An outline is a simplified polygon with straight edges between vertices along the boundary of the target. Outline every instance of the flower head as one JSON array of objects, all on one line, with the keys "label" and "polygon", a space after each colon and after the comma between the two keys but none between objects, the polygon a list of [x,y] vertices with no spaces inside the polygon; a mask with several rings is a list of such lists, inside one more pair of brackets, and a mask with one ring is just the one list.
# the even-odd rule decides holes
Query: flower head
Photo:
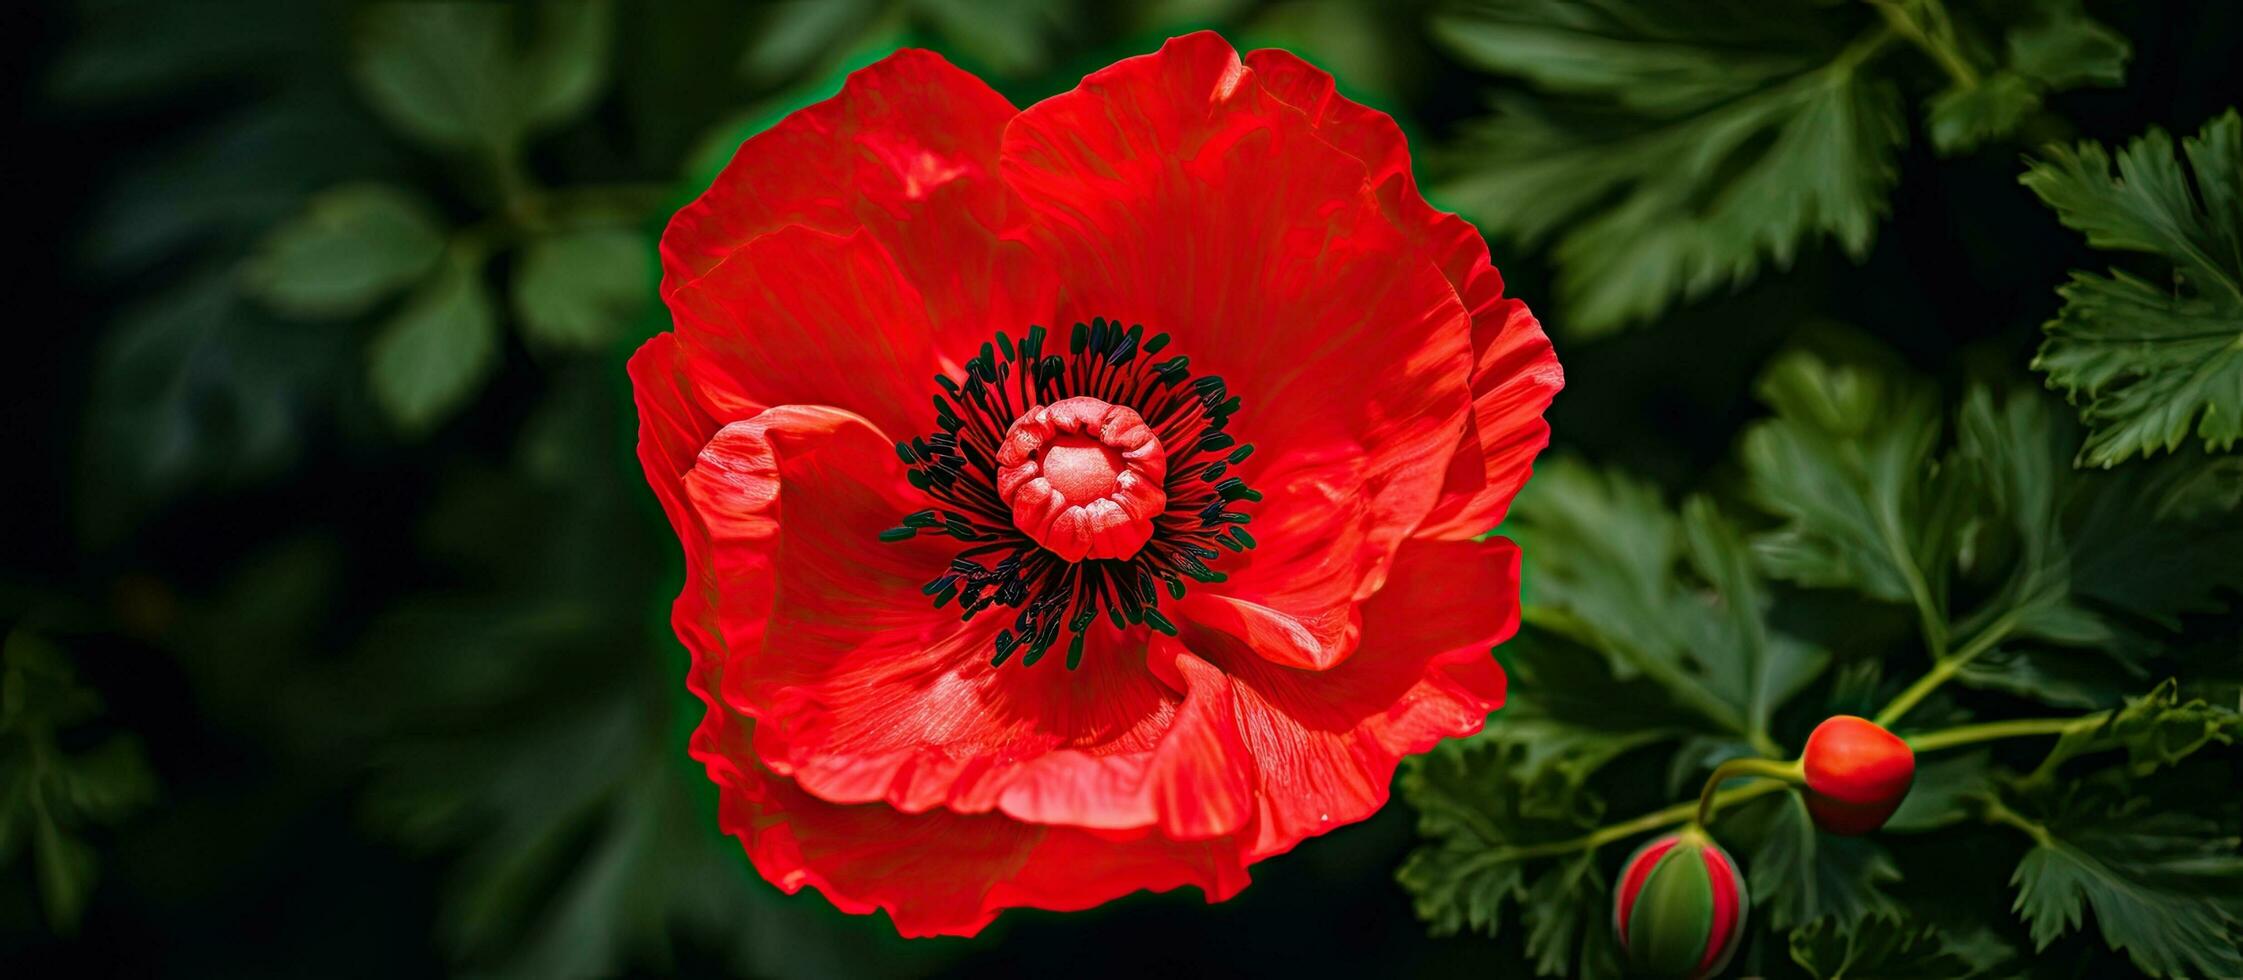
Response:
[{"label": "flower head", "polygon": [[791,892],[810,884],[853,913],[885,909],[904,934],[972,934],[1006,907],[1083,908],[1138,890],[1194,885],[1218,900],[1244,887],[1248,865],[1378,809],[1399,758],[1478,729],[1505,689],[1489,649],[1517,627],[1517,550],[1488,538],[1548,437],[1541,414],[1562,378],[1535,318],[1504,290],[1477,231],[1421,199],[1393,121],[1334,94],[1330,77],[1281,51],[1239,56],[1214,34],[1191,35],[1088,76],[1077,89],[1022,110],[930,52],[903,51],[852,76],[842,92],[748,141],[706,194],[678,214],[663,239],[664,295],[677,324],[633,357],[642,464],[684,546],[688,572],[673,624],[694,658],[688,684],[709,707],[690,746],[720,788],[720,820],[765,877]]}]

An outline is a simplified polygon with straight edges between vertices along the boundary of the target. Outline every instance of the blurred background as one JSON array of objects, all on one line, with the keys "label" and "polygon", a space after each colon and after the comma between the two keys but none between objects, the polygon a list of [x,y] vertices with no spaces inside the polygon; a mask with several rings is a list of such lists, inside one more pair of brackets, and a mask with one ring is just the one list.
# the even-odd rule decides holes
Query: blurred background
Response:
[{"label": "blurred background", "polygon": [[[779,895],[715,829],[713,792],[683,748],[697,714],[666,614],[681,577],[678,549],[638,471],[625,358],[668,320],[653,294],[658,231],[749,134],[837,89],[846,72],[903,45],[935,48],[1024,106],[1173,34],[1213,26],[1240,48],[1287,47],[1337,74],[1343,91],[1400,119],[1432,198],[1479,221],[1510,286],[1549,323],[1570,383],[1550,413],[1559,453],[1617,464],[1672,490],[1723,486],[1739,429],[1761,414],[1750,385],[1780,348],[1865,352],[1952,393],[1971,380],[2037,388],[2030,362],[2067,270],[2106,265],[2018,183],[2020,155],[2048,140],[2123,141],[2153,126],[2187,134],[2243,96],[2243,8],[2223,3],[2093,3],[2093,15],[2132,47],[2122,73],[2015,74],[2030,99],[1993,121],[1924,112],[1955,79],[1941,49],[2008,71],[1964,21],[1947,44],[1851,46],[1882,12],[1864,4],[1605,3],[1663,45],[1718,51],[1731,74],[1717,86],[1633,47],[1568,47],[1533,25],[1591,17],[1560,4],[1195,0],[1134,4],[984,0],[472,4],[433,12],[378,4],[248,0],[219,4],[91,0],[12,7],[6,15],[11,305],[0,625],[7,638],[0,780],[0,962],[10,974],[730,973],[779,976],[1193,972],[1526,975],[1518,932],[1431,939],[1394,872],[1416,840],[1407,804],[1256,867],[1253,887],[1212,908],[1194,892],[1135,896],[1083,914],[1012,911],[976,940],[898,941],[884,920],[839,915],[813,894]],[[1645,191],[1722,130],[1646,138],[1614,105],[1654,118],[1691,98],[1741,106],[1801,74],[1800,62],[1869,66],[1850,120],[1787,152],[1784,127],[1743,132],[1722,166]],[[1744,215],[1708,215],[1708,195],[1738,181]]]}]

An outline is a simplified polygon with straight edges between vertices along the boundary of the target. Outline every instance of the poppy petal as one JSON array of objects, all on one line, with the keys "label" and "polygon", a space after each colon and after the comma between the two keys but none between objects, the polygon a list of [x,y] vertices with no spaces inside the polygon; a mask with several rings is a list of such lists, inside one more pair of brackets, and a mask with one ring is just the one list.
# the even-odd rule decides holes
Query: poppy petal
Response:
[{"label": "poppy petal", "polygon": [[1548,337],[1522,301],[1504,296],[1504,280],[1492,264],[1485,238],[1460,216],[1434,209],[1423,197],[1412,174],[1406,138],[1390,116],[1336,94],[1332,76],[1285,50],[1265,49],[1249,53],[1245,59],[1266,91],[1305,113],[1325,140],[1365,163],[1375,197],[1398,229],[1444,271],[1472,317],[1474,408],[1462,442],[1452,461],[1441,497],[1416,533],[1428,537],[1472,537],[1498,525],[1550,435],[1543,414],[1564,381]]},{"label": "poppy petal", "polygon": [[1226,632],[1185,632],[1183,658],[1201,658],[1219,669],[1219,686],[1246,735],[1259,785],[1255,837],[1245,844],[1249,861],[1284,852],[1303,839],[1368,817],[1385,803],[1394,770],[1403,756],[1424,751],[1441,739],[1475,733],[1503,699],[1506,682],[1490,650],[1517,630],[1519,549],[1506,539],[1480,541],[1416,541],[1402,548],[1385,589],[1363,607],[1363,646],[1344,663],[1318,673],[1283,667],[1254,654]]},{"label": "poppy petal", "polygon": [[1322,669],[1341,662],[1356,645],[1354,604],[1376,592],[1396,548],[1434,505],[1469,416],[1470,321],[1453,288],[1429,259],[1411,260],[1411,249],[1368,192],[1364,163],[1320,138],[1302,113],[1265,92],[1226,41],[1203,32],[1172,40],[1154,55],[1128,59],[1086,78],[1077,89],[1026,109],[1007,130],[1000,167],[1030,214],[1030,240],[1069,274],[1062,309],[1075,316],[1112,315],[1171,333],[1195,366],[1219,376],[1244,402],[1235,438],[1255,444],[1254,483],[1265,499],[1253,509],[1260,548],[1222,566],[1230,580],[1213,595],[1186,601],[1183,612],[1236,635],[1277,664]]},{"label": "poppy petal", "polygon": [[703,653],[723,661],[718,697],[744,716],[761,719],[754,742],[765,765],[833,804],[882,801],[910,814],[943,806],[966,814],[1000,810],[1021,820],[1114,830],[1160,825],[1172,838],[1193,839],[1231,833],[1250,815],[1249,790],[1232,765],[1196,765],[1192,759],[1237,759],[1236,726],[1202,708],[1179,710],[1182,695],[1145,670],[1147,634],[1099,628],[1079,670],[988,663],[995,616],[962,628],[953,611],[934,609],[919,586],[947,565],[954,546],[938,536],[883,543],[877,536],[911,505],[883,436],[862,418],[830,408],[790,404],[716,431],[681,478],[683,501],[705,545],[697,581],[724,592],[721,606],[711,601],[720,646]]}]

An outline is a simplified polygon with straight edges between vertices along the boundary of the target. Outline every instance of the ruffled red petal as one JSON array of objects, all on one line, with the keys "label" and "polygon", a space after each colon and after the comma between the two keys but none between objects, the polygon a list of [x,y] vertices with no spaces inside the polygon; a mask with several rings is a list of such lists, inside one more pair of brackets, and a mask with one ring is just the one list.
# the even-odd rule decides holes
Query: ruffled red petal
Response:
[{"label": "ruffled red petal", "polygon": [[[662,239],[665,298],[717,268],[752,240],[792,225],[844,236],[862,227],[889,253],[926,308],[925,320],[939,339],[934,349],[948,358],[987,339],[994,329],[1014,330],[1048,315],[1057,281],[1024,246],[1002,240],[1014,209],[996,171],[999,139],[1016,110],[1004,97],[931,51],[902,50],[851,75],[837,96],[793,113],[772,128],[744,142],[710,188],[673,218]],[[835,324],[866,333],[858,342],[896,336],[896,327],[880,324]],[[938,369],[932,362],[913,371],[924,376]]]},{"label": "ruffled red petal", "polygon": [[[1111,830],[1157,827],[1170,839],[1189,840],[1233,833],[1250,814],[1238,742],[1207,730],[1207,710],[1183,705],[1182,689],[1164,686],[1146,667],[1146,630],[1124,635],[1102,625],[1080,671],[1000,669],[987,662],[997,616],[961,628],[953,611],[934,609],[917,588],[954,550],[942,537],[883,543],[877,534],[913,505],[882,435],[863,418],[828,407],[776,407],[716,431],[681,474],[681,536],[688,540],[690,604],[709,635],[695,657],[717,664],[709,692],[743,717],[760,719],[754,744],[763,763],[829,803],[881,802],[910,813],[941,807],[968,814],[999,810],[1023,821]],[[680,460],[663,456],[662,473],[674,471]]]},{"label": "ruffled red petal", "polygon": [[1356,646],[1356,605],[1378,589],[1395,549],[1435,504],[1469,410],[1470,320],[1444,275],[1396,230],[1367,188],[1365,164],[1321,138],[1304,114],[1268,93],[1222,38],[1202,33],[1173,39],[1156,54],[1125,60],[1086,78],[1078,88],[1022,111],[1006,131],[1000,167],[1028,211],[1030,240],[1068,273],[1059,320],[1111,315],[1171,333],[1194,366],[1222,376],[1248,407],[1241,437],[1257,445],[1254,483],[1266,496],[1256,510],[1258,550],[1224,565],[1230,580],[1220,593],[1187,601],[1182,612],[1237,637],[1275,663],[1321,669],[1341,662]]},{"label": "ruffled red petal", "polygon": [[1314,673],[1273,664],[1225,632],[1187,631],[1173,661],[1153,663],[1154,669],[1193,680],[1193,700],[1213,694],[1226,702],[1254,761],[1256,814],[1251,838],[1243,842],[1249,862],[1284,852],[1305,838],[1366,818],[1386,802],[1393,773],[1401,757],[1424,751],[1441,739],[1475,733],[1503,699],[1506,681],[1491,649],[1517,631],[1519,551],[1511,542],[1498,538],[1485,541],[1415,541],[1401,550],[1383,590],[1363,607],[1363,646],[1342,664]]},{"label": "ruffled red petal", "polygon": [[1376,199],[1415,249],[1429,256],[1443,271],[1472,317],[1473,410],[1461,444],[1452,458],[1442,495],[1415,533],[1421,536],[1451,538],[1476,536],[1497,525],[1530,472],[1533,459],[1547,443],[1549,432],[1543,413],[1563,383],[1563,374],[1547,337],[1523,302],[1504,296],[1504,280],[1492,264],[1484,237],[1460,216],[1431,208],[1415,184],[1404,134],[1388,115],[1337,95],[1331,76],[1287,51],[1264,48],[1245,57],[1267,91],[1306,114],[1322,138],[1365,163]]},{"label": "ruffled red petal", "polygon": [[747,722],[736,718],[730,724],[706,724],[694,734],[693,751],[720,786],[720,827],[741,840],[760,874],[789,893],[814,886],[842,911],[863,914],[885,909],[902,936],[975,935],[1005,908],[1031,907],[1063,911],[1088,908],[1138,890],[1166,891],[1186,884],[1200,888],[1210,902],[1226,899],[1248,884],[1249,876],[1236,844],[1226,839],[1179,843],[1148,831],[1114,833],[1024,823],[998,814],[967,815],[941,810],[912,815],[881,805],[837,805],[812,796],[756,763],[740,740]]},{"label": "ruffled red petal", "polygon": [[[748,142],[709,193],[679,215],[664,238],[665,292],[679,325],[633,357],[642,464],[686,550],[687,579],[672,620],[695,659],[688,686],[709,705],[692,747],[721,788],[723,826],[741,837],[760,872],[791,892],[812,884],[847,911],[888,910],[904,934],[972,934],[1004,907],[1084,908],[1132,890],[1194,884],[1219,900],[1246,884],[1245,865],[1377,810],[1399,757],[1475,729],[1503,697],[1503,676],[1487,650],[1517,626],[1517,552],[1508,542],[1449,540],[1495,523],[1546,436],[1539,415],[1559,381],[1538,326],[1503,290],[1476,232],[1418,198],[1399,133],[1385,117],[1330,95],[1328,76],[1262,52],[1250,67],[1216,36],[1202,33],[1090,76],[1077,90],[1022,112],[935,56],[908,51],[853,76],[841,95]],[[1253,442],[1257,550],[1223,559],[1229,583],[1197,587],[1179,608],[1180,638],[1096,626],[1080,671],[988,667],[995,616],[965,626],[918,592],[957,548],[939,536],[882,544],[878,532],[926,501],[904,484],[890,441],[924,426],[927,382],[999,329],[1116,315],[1172,334],[1197,371],[1220,373],[1246,404],[1238,435]]]}]

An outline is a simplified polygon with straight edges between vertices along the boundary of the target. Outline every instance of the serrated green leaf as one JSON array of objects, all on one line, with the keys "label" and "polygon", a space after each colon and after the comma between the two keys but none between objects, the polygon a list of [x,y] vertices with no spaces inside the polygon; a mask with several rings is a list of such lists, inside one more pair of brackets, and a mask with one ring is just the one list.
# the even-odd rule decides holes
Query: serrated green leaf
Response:
[{"label": "serrated green leaf", "polygon": [[511,8],[487,3],[392,3],[367,10],[357,32],[352,68],[362,93],[384,118],[411,137],[436,147],[507,152],[533,129],[562,122],[583,110],[604,83],[609,14],[606,3],[593,0],[547,0],[539,5],[539,27],[530,43],[517,47]]},{"label": "serrated green leaf", "polygon": [[2015,953],[1994,934],[1980,927],[1958,933],[1936,925],[1872,919],[1855,929],[1845,930],[1820,922],[1791,932],[1789,946],[1792,961],[1817,980],[1911,980],[1933,977],[1955,980],[1986,975],[2004,966]]},{"label": "serrated green leaf", "polygon": [[381,184],[353,184],[333,188],[313,196],[301,213],[273,229],[243,267],[243,285],[251,294],[278,312],[300,317],[338,317],[361,313],[379,300],[421,278],[441,256],[445,242],[437,217],[424,201],[410,191]]},{"label": "serrated green leaf", "polygon": [[2143,660],[2157,652],[2160,630],[2178,629],[2180,614],[2224,609],[2226,592],[2243,587],[2243,567],[2227,559],[2243,546],[2243,525],[2188,501],[2194,493],[2187,460],[2158,461],[2115,474],[2075,474],[2065,462],[2078,437],[2045,398],[2022,392],[1998,401],[1982,389],[1968,395],[1959,418],[1954,464],[1970,476],[1982,552],[2007,556],[2008,571],[2000,591],[1956,628],[1957,634],[2005,644],[1961,666],[1960,681],[2069,707],[2112,706],[2149,675]]},{"label": "serrated green leaf", "polygon": [[2076,271],[2060,292],[2065,302],[2033,364],[2075,401],[2091,432],[2079,458],[2083,464],[2109,467],[2134,456],[2174,450],[2194,433],[2210,449],[2225,450],[2243,436],[2243,118],[2230,109],[2181,144],[2190,169],[2184,173],[2170,137],[2157,128],[2128,143],[2115,158],[2099,143],[2049,147],[2020,180],[2095,248],[2153,254],[2173,263],[2173,282],[2157,284],[2119,269],[2104,275]]},{"label": "serrated green leaf", "polygon": [[1722,814],[1714,828],[1721,837],[1746,841],[1749,847],[1745,865],[1757,915],[1764,910],[1769,922],[1780,929],[1827,921],[1839,930],[1851,930],[1871,918],[1899,919],[1902,909],[1882,888],[1902,877],[1887,853],[1873,841],[1819,834],[1799,795],[1789,792],[1741,806],[1734,814]]},{"label": "serrated green leaf", "polygon": [[1602,807],[1592,796],[1576,795],[1562,799],[1539,797],[1518,781],[1522,748],[1487,732],[1472,738],[1445,742],[1426,754],[1405,760],[1399,784],[1401,794],[1416,812],[1421,842],[1398,871],[1397,877],[1412,896],[1417,913],[1438,934],[1451,934],[1468,928],[1494,936],[1503,920],[1505,905],[1526,898],[1526,861],[1510,853],[1515,847],[1571,839],[1592,826]]},{"label": "serrated green leaf", "polygon": [[1808,586],[1851,588],[1886,601],[1913,602],[1944,622],[1948,572],[1957,546],[1957,481],[1939,460],[1941,422],[1935,398],[1919,384],[1863,369],[1831,366],[1810,355],[1794,354],[1779,359],[1761,378],[1756,390],[1777,416],[1748,429],[1741,449],[1754,501],[1786,522],[1755,544],[1770,573]]},{"label": "serrated green leaf", "polygon": [[1943,32],[1936,42],[1966,66],[1951,70],[1968,73],[1951,77],[1951,84],[1928,102],[1928,114],[1934,147],[1944,155],[1970,150],[1988,141],[2010,136],[2047,95],[2086,85],[2113,86],[2121,84],[2130,46],[2123,36],[2087,16],[2079,0],[2030,0],[1963,11],[1996,21],[1983,25],[1987,33],[1999,35],[1999,43],[1976,45],[1954,36],[1941,3],[1907,4],[1917,22]]},{"label": "serrated green leaf", "polygon": [[2127,753],[2127,771],[2137,778],[2176,764],[2210,744],[2230,745],[2243,735],[2243,713],[2199,699],[2182,699],[2177,681],[2169,679],[2145,695],[2129,699],[2124,707],[2113,711],[2098,724],[2082,726],[2062,733],[2036,772],[2036,780],[2052,779],[2060,766],[2077,757],[2121,748]]},{"label": "serrated green leaf", "polygon": [[2039,0],[2025,5],[2032,13],[2018,18],[2006,34],[2006,52],[2011,67],[2053,91],[2085,86],[2117,86],[2123,83],[2126,63],[2131,54],[2131,45],[2122,34],[2088,17],[2080,0]]},{"label": "serrated green leaf", "polygon": [[447,263],[377,335],[369,349],[369,377],[376,400],[398,426],[409,433],[425,432],[459,409],[479,388],[496,365],[498,337],[490,298],[476,271],[459,263]]},{"label": "serrated green leaf", "polygon": [[1529,79],[1554,97],[1504,98],[1457,155],[1461,172],[1436,190],[1491,233],[1531,246],[1556,236],[1563,304],[1559,323],[1585,336],[1607,332],[1655,314],[1676,299],[1697,297],[1752,278],[1765,263],[1786,266],[1804,245],[1829,236],[1854,256],[1866,252],[1895,176],[1894,151],[1906,137],[1898,97],[1891,84],[1862,70],[1878,41],[1867,8],[1722,2],[1670,6],[1627,0],[1462,4],[1434,19],[1435,38],[1478,67]]},{"label": "serrated green leaf", "polygon": [[1526,930],[1525,947],[1538,975],[1590,978],[1620,976],[1619,951],[1611,930],[1612,902],[1610,886],[1599,869],[1595,852],[1585,852],[1564,860],[1538,877],[1526,891],[1520,914]]},{"label": "serrated green leaf", "polygon": [[1624,681],[1613,676],[1604,656],[1566,639],[1558,631],[1536,624],[1546,613],[1530,610],[1528,626],[1498,650],[1513,692],[1502,709],[1487,723],[1496,736],[1519,750],[1514,777],[1537,792],[1559,797],[1578,791],[1596,771],[1625,754],[1685,736],[1702,728],[1704,721],[1676,703],[1658,684],[1642,677]]},{"label": "serrated green leaf", "polygon": [[2014,908],[2027,923],[2038,950],[2082,925],[2084,908],[2091,908],[2102,938],[2111,949],[2124,950],[2137,968],[2152,975],[2243,976],[2243,856],[2237,855],[2238,838],[2218,822],[2185,812],[2145,809],[2143,800],[2113,805],[2089,797],[2075,797],[2049,823],[2029,825],[2036,843],[2010,878],[2018,893]]},{"label": "serrated green leaf", "polygon": [[1680,520],[1666,508],[1655,489],[1618,473],[1600,473],[1566,460],[1542,464],[1505,527],[1521,540],[1537,602],[1535,623],[1604,654],[1616,680],[1648,678],[1666,690],[1667,697],[1703,718],[1700,729],[1764,742],[1772,710],[1819,674],[1827,657],[1798,640],[1770,630],[1764,623],[1768,602],[1736,532],[1707,503],[1693,502]]},{"label": "serrated green leaf", "polygon": [[654,301],[655,272],[654,247],[641,233],[618,229],[595,229],[539,238],[526,249],[512,284],[513,306],[530,339],[560,348],[595,349],[620,338],[627,325],[645,314]]},{"label": "serrated green leaf", "polygon": [[1942,155],[1966,152],[1986,142],[2011,134],[2029,114],[2040,106],[2041,96],[2032,82],[2017,72],[2001,71],[1970,87],[1952,87],[1934,96],[1927,105],[1927,116],[1933,145]]}]

